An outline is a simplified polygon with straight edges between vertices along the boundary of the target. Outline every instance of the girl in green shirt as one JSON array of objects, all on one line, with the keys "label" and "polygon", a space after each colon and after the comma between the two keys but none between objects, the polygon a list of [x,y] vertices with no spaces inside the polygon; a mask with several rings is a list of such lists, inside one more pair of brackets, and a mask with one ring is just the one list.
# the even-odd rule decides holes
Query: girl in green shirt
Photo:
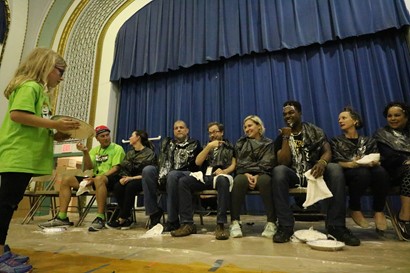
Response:
[{"label": "girl in green shirt", "polygon": [[[4,94],[8,101],[8,110],[3,121],[0,131],[0,173],[1,177],[0,192],[0,262],[2,267],[14,267],[22,272],[29,271],[32,266],[8,261],[8,257],[17,257],[10,252],[8,246],[5,246],[6,238],[12,216],[22,198],[26,188],[32,176],[51,174],[53,169],[53,140],[61,141],[71,136],[60,132],[79,128],[79,122],[70,119],[50,120],[51,112],[50,93],[63,79],[63,74],[67,65],[63,58],[51,49],[37,48],[32,51],[28,57],[18,68],[5,90]],[[53,129],[58,130],[54,134]]]}]

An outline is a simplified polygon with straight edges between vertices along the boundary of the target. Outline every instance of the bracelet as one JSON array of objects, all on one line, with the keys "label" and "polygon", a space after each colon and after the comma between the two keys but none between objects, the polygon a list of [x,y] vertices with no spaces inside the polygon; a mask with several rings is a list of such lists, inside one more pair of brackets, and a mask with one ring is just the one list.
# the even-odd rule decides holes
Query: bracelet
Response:
[{"label": "bracelet", "polygon": [[327,166],[328,162],[327,161],[323,159],[319,159],[318,162],[319,163],[321,163],[325,166]]},{"label": "bracelet", "polygon": [[289,136],[282,136],[282,139],[287,140],[291,139],[290,138]]}]

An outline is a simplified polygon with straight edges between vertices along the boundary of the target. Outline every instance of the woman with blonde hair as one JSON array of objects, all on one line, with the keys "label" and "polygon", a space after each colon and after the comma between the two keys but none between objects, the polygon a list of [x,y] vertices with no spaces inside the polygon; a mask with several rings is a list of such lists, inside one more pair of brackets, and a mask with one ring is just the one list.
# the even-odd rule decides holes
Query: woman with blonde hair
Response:
[{"label": "woman with blonde hair", "polygon": [[231,221],[230,236],[234,238],[238,238],[243,236],[240,221],[240,211],[244,202],[247,191],[252,190],[259,190],[267,215],[267,223],[262,234],[263,237],[272,238],[276,230],[276,217],[273,202],[271,179],[271,172],[274,164],[273,141],[264,136],[265,128],[262,120],[257,115],[250,115],[245,118],[243,122],[243,127],[245,135],[237,141],[235,147],[237,155],[237,161],[236,174],[233,185],[231,200]]},{"label": "woman with blonde hair", "polygon": [[[9,247],[5,244],[10,222],[14,211],[23,197],[26,188],[32,176],[51,174],[54,166],[53,153],[53,141],[68,139],[69,135],[59,132],[79,128],[79,122],[68,119],[50,120],[52,106],[50,100],[50,91],[62,81],[66,63],[60,55],[50,49],[42,48],[36,48],[18,68],[4,92],[5,96],[8,100],[8,108],[0,130],[0,173],[1,177],[0,194],[0,271],[27,272],[31,270],[31,266],[25,263],[28,259],[11,253]],[[58,130],[55,134],[52,129]]]}]

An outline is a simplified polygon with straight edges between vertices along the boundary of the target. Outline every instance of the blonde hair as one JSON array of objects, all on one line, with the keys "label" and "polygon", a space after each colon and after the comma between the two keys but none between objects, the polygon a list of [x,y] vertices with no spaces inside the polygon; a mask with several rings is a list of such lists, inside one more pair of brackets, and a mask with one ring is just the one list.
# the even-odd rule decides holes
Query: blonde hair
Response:
[{"label": "blonde hair", "polygon": [[258,125],[260,125],[260,134],[263,135],[264,135],[265,131],[265,128],[263,122],[260,117],[259,117],[255,115],[251,115],[247,116],[243,121],[243,123],[244,125],[247,120],[251,120]]},{"label": "blonde hair", "polygon": [[54,51],[50,49],[44,48],[35,48],[26,59],[23,63],[20,64],[13,77],[6,88],[4,92],[5,96],[8,100],[12,92],[22,84],[28,81],[35,81],[47,88],[47,80],[48,76],[53,70],[57,66],[63,68],[65,68],[67,65],[65,61],[59,54]]}]

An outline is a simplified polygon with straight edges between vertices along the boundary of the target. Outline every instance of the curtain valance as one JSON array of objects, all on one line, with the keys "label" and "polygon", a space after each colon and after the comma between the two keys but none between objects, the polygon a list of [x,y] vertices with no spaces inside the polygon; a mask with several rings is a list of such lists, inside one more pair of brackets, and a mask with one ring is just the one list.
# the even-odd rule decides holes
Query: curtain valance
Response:
[{"label": "curtain valance", "polygon": [[129,19],[122,27],[117,35],[115,54],[111,74],[112,81],[174,70],[238,55],[244,55],[252,53],[271,52],[283,49],[290,49],[317,43],[322,44],[328,41],[372,33],[391,28],[400,28],[410,24],[409,15],[403,0],[209,0],[153,0]]}]

